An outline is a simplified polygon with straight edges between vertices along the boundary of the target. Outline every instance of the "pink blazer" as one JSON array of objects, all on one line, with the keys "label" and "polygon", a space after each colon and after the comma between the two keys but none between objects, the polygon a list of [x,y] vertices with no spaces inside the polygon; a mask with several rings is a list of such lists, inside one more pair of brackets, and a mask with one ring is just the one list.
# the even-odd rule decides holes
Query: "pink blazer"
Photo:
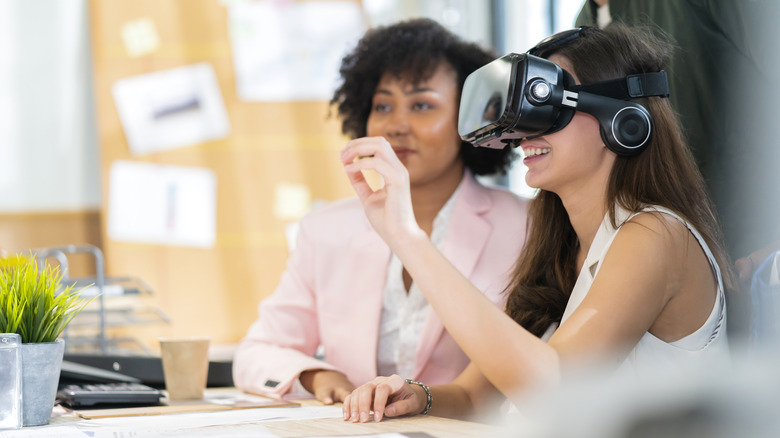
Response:
[{"label": "pink blazer", "polygon": [[[391,254],[389,248],[373,230],[357,198],[350,198],[323,206],[302,219],[296,245],[278,287],[272,295],[262,301],[259,307],[259,318],[251,327],[235,353],[233,371],[235,386],[249,392],[277,396],[287,393],[302,371],[310,369],[328,369],[341,371],[357,386],[377,377],[376,361],[378,333],[387,268]],[[442,249],[443,254],[492,301],[502,307],[504,303],[503,291],[524,241],[526,220],[526,201],[508,191],[483,187],[467,172],[454,206]],[[405,376],[431,385],[451,382],[470,361],[443,326],[433,309],[428,314],[417,350],[414,376]],[[324,361],[313,357],[321,344],[324,349]]]}]

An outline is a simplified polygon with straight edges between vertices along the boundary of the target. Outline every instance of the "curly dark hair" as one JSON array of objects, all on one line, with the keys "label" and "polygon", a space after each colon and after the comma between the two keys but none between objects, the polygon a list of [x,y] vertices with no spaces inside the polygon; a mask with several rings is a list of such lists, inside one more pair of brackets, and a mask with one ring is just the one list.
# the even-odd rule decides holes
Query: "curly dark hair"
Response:
[{"label": "curly dark hair", "polygon": [[[433,20],[427,19],[414,19],[372,29],[363,36],[354,50],[343,58],[340,70],[342,81],[329,104],[337,106],[338,115],[342,120],[342,132],[352,138],[364,137],[376,87],[383,73],[390,73],[417,83],[430,77],[442,61],[448,63],[457,74],[458,90],[462,89],[466,77],[475,70],[496,58],[493,53],[475,44],[464,41]],[[478,176],[506,172],[516,154],[508,147],[501,150],[473,146],[464,140],[460,152],[465,166]]]}]

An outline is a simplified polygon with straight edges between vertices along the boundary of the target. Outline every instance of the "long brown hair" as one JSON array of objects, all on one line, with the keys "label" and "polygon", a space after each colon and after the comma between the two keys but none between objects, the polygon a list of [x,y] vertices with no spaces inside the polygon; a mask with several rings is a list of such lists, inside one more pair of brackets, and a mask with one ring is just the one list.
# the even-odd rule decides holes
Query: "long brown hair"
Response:
[{"label": "long brown hair", "polygon": [[[618,205],[634,213],[647,205],[659,205],[675,211],[700,233],[714,255],[722,273],[725,287],[730,291],[736,285],[732,268],[724,247],[722,232],[719,227],[701,175],[687,146],[676,115],[666,98],[650,97],[635,100],[648,110],[653,120],[653,131],[647,149],[635,157],[617,157],[611,172],[607,189],[607,208],[612,225],[617,227],[614,208]],[[508,288],[507,313],[517,322],[539,337],[553,323],[559,323],[576,280],[576,256],[579,243],[560,198],[555,193],[541,190],[529,205],[528,238],[514,270],[513,281]],[[585,84],[624,77],[631,74],[660,71],[669,63],[673,45],[649,28],[627,26],[615,23],[602,30],[591,28],[582,29],[581,36],[553,52],[568,59],[581,82]]]}]

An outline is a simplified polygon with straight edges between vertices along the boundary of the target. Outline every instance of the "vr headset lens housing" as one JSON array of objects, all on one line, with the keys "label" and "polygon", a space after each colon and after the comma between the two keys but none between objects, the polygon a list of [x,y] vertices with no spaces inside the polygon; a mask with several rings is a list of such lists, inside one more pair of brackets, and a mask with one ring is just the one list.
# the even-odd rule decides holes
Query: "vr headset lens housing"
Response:
[{"label": "vr headset lens housing", "polygon": [[[461,138],[477,146],[503,149],[506,145],[517,146],[522,139],[553,133],[567,126],[576,109],[591,114],[599,120],[602,137],[609,148],[621,155],[634,155],[639,153],[650,138],[653,122],[644,107],[627,99],[651,96],[669,96],[665,71],[628,76],[620,79],[581,86],[576,85],[571,75],[551,61],[529,54],[508,54],[480,68],[467,77],[462,92],[458,128]],[[573,31],[565,36],[573,39],[577,35]]]},{"label": "vr headset lens housing", "polygon": [[467,77],[462,91],[458,127],[459,133],[464,140],[479,146],[501,149],[508,144],[516,145],[523,138],[545,134],[562,117],[561,121],[565,121],[559,129],[563,127],[571,118],[575,109],[558,104],[545,104],[563,100],[566,85],[570,87],[575,85],[571,75],[552,62],[526,54],[509,54],[494,61],[475,71]]}]

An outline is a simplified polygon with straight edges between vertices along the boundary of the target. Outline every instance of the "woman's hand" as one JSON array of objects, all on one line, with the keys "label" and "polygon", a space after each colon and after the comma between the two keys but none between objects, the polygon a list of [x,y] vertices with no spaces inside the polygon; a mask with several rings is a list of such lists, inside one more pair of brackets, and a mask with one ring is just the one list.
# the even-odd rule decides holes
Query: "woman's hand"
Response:
[{"label": "woman's hand", "polygon": [[[417,224],[412,207],[409,176],[408,171],[395,154],[387,140],[382,137],[366,137],[349,141],[341,153],[341,159],[346,173],[364,207],[367,216],[373,227],[388,244],[402,241],[404,237],[424,234]],[[374,170],[384,179],[384,186],[374,191],[367,182],[362,172],[364,170]]]},{"label": "woman's hand", "polygon": [[379,422],[384,416],[393,417],[409,414],[415,415],[421,413],[426,406],[427,400],[424,390],[417,385],[411,385],[398,375],[387,377],[378,377],[359,387],[348,396],[343,404],[343,417],[345,421],[360,422],[367,422],[372,409],[374,413],[374,421]]},{"label": "woman's hand", "polygon": [[316,398],[324,404],[330,405],[336,402],[343,402],[348,395],[356,388],[347,378],[344,374],[336,371],[319,369],[305,371],[301,373],[300,380],[303,386],[310,392],[314,394]]}]

